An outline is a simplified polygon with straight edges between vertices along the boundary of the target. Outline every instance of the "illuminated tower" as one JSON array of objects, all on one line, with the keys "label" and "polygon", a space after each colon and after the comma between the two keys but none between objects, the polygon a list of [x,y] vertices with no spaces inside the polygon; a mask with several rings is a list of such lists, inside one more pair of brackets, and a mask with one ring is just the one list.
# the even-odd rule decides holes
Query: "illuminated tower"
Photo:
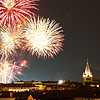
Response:
[{"label": "illuminated tower", "polygon": [[93,76],[91,72],[90,71],[89,65],[88,62],[88,58],[87,60],[87,64],[86,65],[85,72],[83,72],[83,82],[92,82],[92,78]]}]

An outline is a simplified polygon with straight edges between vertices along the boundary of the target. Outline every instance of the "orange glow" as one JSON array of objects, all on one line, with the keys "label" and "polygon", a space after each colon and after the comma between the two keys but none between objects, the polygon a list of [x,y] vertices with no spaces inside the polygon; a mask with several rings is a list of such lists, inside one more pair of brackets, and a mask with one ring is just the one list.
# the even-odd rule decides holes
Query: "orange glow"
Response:
[{"label": "orange glow", "polygon": [[25,67],[29,67],[27,65],[27,61],[25,60],[23,60],[20,65]]}]

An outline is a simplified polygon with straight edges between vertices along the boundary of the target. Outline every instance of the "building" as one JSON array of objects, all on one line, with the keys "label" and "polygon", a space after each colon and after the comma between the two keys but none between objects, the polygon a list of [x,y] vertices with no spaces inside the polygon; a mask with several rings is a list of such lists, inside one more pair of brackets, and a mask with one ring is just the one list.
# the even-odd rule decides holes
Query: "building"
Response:
[{"label": "building", "polygon": [[20,92],[26,91],[35,90],[36,88],[37,87],[33,84],[25,84],[28,82],[24,83],[26,82],[12,82],[14,83],[5,84],[1,84],[0,87],[1,91],[7,91]]},{"label": "building", "polygon": [[93,76],[90,70],[88,60],[87,58],[87,65],[86,63],[85,73],[84,71],[82,77],[83,75],[83,83],[84,85],[88,85],[93,88],[97,88],[100,89],[100,79],[93,79],[92,80]]},{"label": "building", "polygon": [[88,58],[87,60],[87,64],[86,65],[85,72],[83,72],[83,82],[92,82],[93,75],[92,74],[89,67]]},{"label": "building", "polygon": [[15,97],[13,97],[13,92],[5,91],[6,92],[0,91],[0,100],[15,100]]}]

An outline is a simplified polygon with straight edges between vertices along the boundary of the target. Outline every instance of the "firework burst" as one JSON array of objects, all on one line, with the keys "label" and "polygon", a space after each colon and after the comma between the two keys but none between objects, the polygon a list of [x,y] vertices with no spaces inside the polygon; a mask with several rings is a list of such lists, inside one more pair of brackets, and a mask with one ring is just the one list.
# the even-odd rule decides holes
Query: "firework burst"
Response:
[{"label": "firework burst", "polygon": [[14,75],[18,74],[22,74],[21,70],[22,72],[22,67],[21,66],[17,66],[15,61],[14,63],[11,61],[2,60],[4,61],[0,62],[0,83],[9,83],[13,80],[14,82],[14,79],[20,80]]},{"label": "firework burst", "polygon": [[9,28],[5,27],[7,28],[2,29],[1,27],[0,32],[0,36],[1,34],[0,39],[0,54],[2,55],[2,59],[5,58],[6,58],[6,59],[14,53],[16,53],[16,49],[20,48],[20,46],[21,46],[23,41],[22,38],[23,37],[22,34],[22,29],[15,29],[9,30]]},{"label": "firework burst", "polygon": [[47,20],[42,18],[37,17],[39,18],[37,20],[35,16],[33,20],[31,17],[29,22],[27,22],[27,24],[25,26],[25,36],[27,41],[26,44],[27,51],[29,51],[32,55],[35,54],[38,56],[38,59],[41,55],[41,57],[43,56],[45,58],[50,57],[55,58],[52,56],[57,54],[62,50],[64,49],[62,49],[63,43],[62,43],[64,40],[64,34],[63,36],[61,32],[62,32],[61,28],[63,27],[59,27],[59,24],[55,22],[57,21],[53,20],[50,23],[50,21],[48,18]]},{"label": "firework burst", "polygon": [[34,13],[29,10],[29,9],[33,8],[34,9],[38,9],[34,6],[38,5],[34,2],[39,0],[0,0],[0,21],[1,19],[0,25],[3,26],[7,25],[8,26],[11,28],[11,26],[15,25],[16,27],[16,23],[20,22],[19,21],[23,22],[21,21],[26,21],[24,20],[29,18],[26,16],[32,15],[36,15]]}]

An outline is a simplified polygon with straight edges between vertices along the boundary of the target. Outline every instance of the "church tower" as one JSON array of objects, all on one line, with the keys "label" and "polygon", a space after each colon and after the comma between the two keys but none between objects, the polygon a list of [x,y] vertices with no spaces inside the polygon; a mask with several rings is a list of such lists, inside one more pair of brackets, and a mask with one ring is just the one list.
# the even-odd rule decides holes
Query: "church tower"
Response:
[{"label": "church tower", "polygon": [[88,58],[87,60],[87,64],[86,65],[85,72],[83,72],[83,82],[92,82],[92,78],[93,76],[91,72],[90,71],[89,65],[88,62]]}]

